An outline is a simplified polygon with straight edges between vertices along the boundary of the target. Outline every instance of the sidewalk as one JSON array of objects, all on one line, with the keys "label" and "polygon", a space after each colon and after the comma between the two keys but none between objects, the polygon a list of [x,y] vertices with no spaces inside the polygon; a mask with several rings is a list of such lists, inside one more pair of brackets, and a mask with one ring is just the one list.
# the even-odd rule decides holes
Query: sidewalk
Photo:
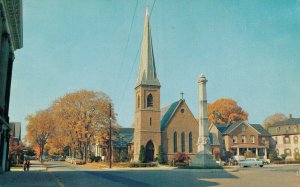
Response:
[{"label": "sidewalk", "polygon": [[[29,171],[44,171],[47,169],[39,162],[41,161],[35,160],[31,160],[30,162],[30,166]],[[23,168],[24,167],[11,167],[11,172],[20,171],[24,171]]]},{"label": "sidewalk", "polygon": [[23,171],[23,167],[16,167],[14,168],[12,167],[10,172],[5,172],[1,174],[0,175],[0,187],[21,187],[42,186],[52,186],[59,186],[54,177],[48,172],[46,172],[46,168],[37,160],[33,160],[32,159],[31,164],[29,171]]}]

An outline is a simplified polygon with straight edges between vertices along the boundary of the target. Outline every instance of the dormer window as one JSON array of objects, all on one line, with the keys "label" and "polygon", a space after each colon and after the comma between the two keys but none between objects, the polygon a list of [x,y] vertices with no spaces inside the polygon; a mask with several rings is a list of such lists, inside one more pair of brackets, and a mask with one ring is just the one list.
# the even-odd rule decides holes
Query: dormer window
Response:
[{"label": "dormer window", "polygon": [[147,107],[153,107],[153,98],[152,94],[149,94],[147,97]]}]

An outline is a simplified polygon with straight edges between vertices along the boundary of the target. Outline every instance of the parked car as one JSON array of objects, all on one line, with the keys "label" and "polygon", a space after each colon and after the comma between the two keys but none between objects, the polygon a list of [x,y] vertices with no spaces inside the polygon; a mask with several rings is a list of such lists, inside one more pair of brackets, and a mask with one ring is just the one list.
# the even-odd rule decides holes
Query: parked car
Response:
[{"label": "parked car", "polygon": [[75,158],[73,157],[67,156],[66,159],[67,162],[72,163],[74,159],[75,161]]},{"label": "parked car", "polygon": [[239,164],[238,160],[234,159],[236,158],[233,158],[229,159],[229,165],[238,165]]},{"label": "parked car", "polygon": [[246,158],[248,159],[239,161],[240,168],[241,167],[245,167],[258,166],[263,167],[264,163],[263,165],[263,161],[260,160],[255,158]]},{"label": "parked car", "polygon": [[59,160],[57,161],[65,161],[67,160],[63,157],[61,157],[57,159]]},{"label": "parked car", "polygon": [[263,162],[264,165],[269,164],[270,164],[270,159],[258,159]]},{"label": "parked car", "polygon": [[76,159],[72,160],[72,164],[78,165],[85,164],[85,162],[83,160],[79,159],[74,158]]}]

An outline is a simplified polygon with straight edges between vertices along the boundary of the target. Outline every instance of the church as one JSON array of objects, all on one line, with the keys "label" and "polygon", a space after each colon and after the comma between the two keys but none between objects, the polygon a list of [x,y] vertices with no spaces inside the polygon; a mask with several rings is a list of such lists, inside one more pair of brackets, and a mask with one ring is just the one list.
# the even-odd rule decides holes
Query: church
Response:
[{"label": "church", "polygon": [[163,150],[164,160],[166,162],[173,160],[175,153],[180,152],[186,153],[192,159],[197,151],[197,142],[199,134],[199,127],[197,121],[183,98],[170,104],[170,105],[161,108],[160,103],[160,91],[161,85],[156,72],[156,68],[149,19],[148,8],[146,11],[143,35],[142,43],[140,53],[140,61],[137,80],[136,84],[134,88],[135,92],[134,129],[132,145],[133,153],[133,160],[138,162],[140,151],[142,144],[145,148],[146,161],[149,162],[154,161],[158,156],[159,145],[161,145]]}]

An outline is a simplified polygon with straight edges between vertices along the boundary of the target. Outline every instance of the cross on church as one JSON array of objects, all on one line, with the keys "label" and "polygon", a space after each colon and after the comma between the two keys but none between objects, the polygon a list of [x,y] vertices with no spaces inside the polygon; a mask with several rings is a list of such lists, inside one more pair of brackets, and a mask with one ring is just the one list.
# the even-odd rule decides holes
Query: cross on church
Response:
[{"label": "cross on church", "polygon": [[184,93],[183,92],[179,93],[181,94],[181,98],[183,101],[183,97]]}]

